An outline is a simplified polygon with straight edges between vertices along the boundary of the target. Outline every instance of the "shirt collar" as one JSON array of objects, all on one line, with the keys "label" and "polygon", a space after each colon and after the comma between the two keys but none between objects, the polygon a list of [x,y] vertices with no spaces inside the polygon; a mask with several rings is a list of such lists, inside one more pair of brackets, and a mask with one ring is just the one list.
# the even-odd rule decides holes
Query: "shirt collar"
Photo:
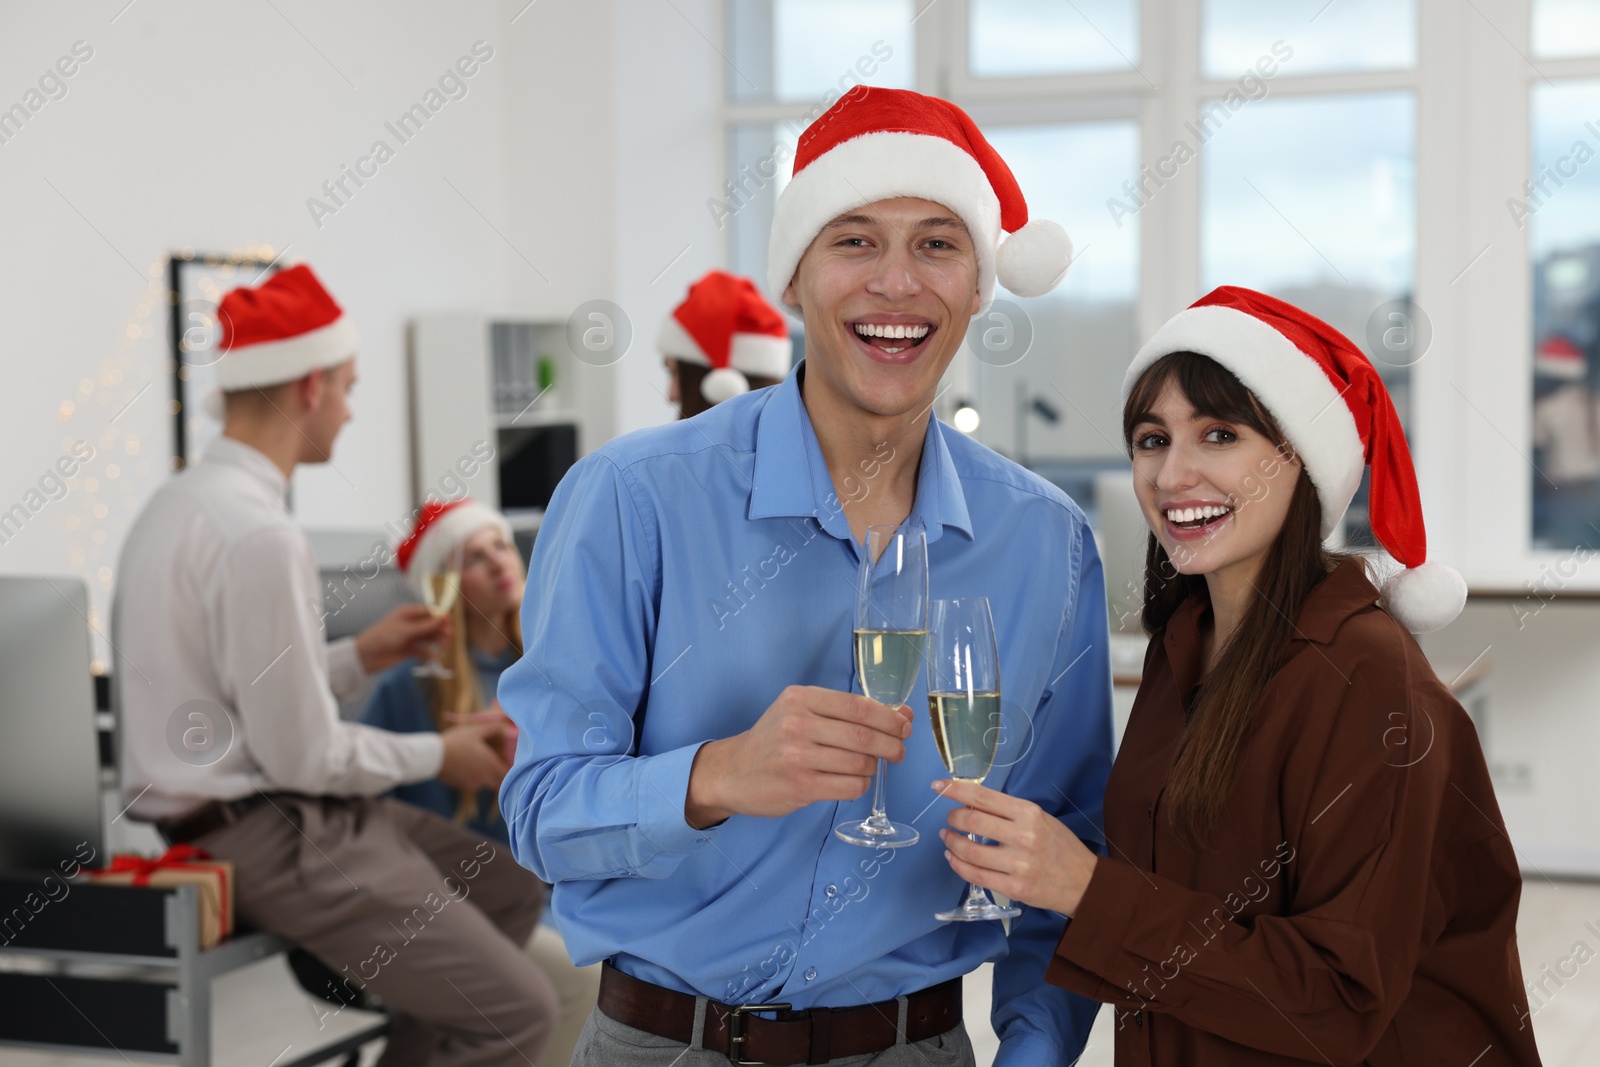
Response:
[{"label": "shirt collar", "polygon": [[288,481],[279,467],[263,453],[250,445],[227,436],[218,436],[207,449],[202,461],[211,464],[219,464],[240,470],[271,491],[275,498],[281,501],[287,499]]},{"label": "shirt collar", "polygon": [[[1342,559],[1331,573],[1309,593],[1295,621],[1291,641],[1306,641],[1329,644],[1344,621],[1379,601],[1379,592],[1368,579],[1362,559],[1353,556]],[[1164,639],[1175,678],[1183,693],[1199,681],[1199,631],[1202,619],[1210,612],[1210,603],[1205,597],[1197,595],[1184,600],[1169,620]]]},{"label": "shirt collar", "polygon": [[[800,392],[805,360],[801,360],[774,392],[758,415],[753,485],[748,515],[751,519],[791,516],[815,516],[823,530],[844,541],[853,539]],[[916,497],[908,521],[924,525],[930,544],[938,539],[946,525],[959,530],[971,540],[973,533],[963,487],[937,418],[930,417],[918,471]],[[860,481],[871,486],[865,472]]]}]

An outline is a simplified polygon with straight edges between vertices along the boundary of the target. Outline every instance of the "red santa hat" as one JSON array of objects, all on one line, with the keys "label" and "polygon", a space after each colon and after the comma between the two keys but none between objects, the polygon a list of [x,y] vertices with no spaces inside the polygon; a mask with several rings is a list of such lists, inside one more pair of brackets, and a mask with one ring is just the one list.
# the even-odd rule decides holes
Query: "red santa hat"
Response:
[{"label": "red santa hat", "polygon": [[691,286],[687,298],[664,320],[656,344],[663,355],[713,368],[701,383],[702,394],[713,405],[749,390],[746,373],[781,380],[790,370],[792,345],[784,317],[763,298],[751,280],[714,269]]},{"label": "red santa hat", "polygon": [[1586,360],[1583,353],[1574,342],[1565,336],[1553,335],[1538,344],[1535,356],[1535,370],[1536,374],[1564,381],[1578,381],[1586,377]]},{"label": "red santa hat", "polygon": [[306,264],[284,269],[253,288],[247,285],[230,292],[215,309],[222,331],[222,357],[216,366],[216,381],[224,392],[291,381],[322,366],[335,366],[353,356],[360,341],[350,320]]},{"label": "red santa hat", "polygon": [[479,530],[488,527],[498,528],[509,541],[513,536],[509,521],[497,511],[466,498],[450,502],[429,501],[420,511],[413,529],[397,548],[396,559],[408,583],[420,598],[425,598],[424,584],[428,576],[441,571],[455,547]]},{"label": "red santa hat", "polygon": [[224,296],[216,309],[221,330],[219,346],[223,354],[216,366],[216,384],[225,392],[292,381],[313,370],[338,364],[355,355],[359,340],[354,326],[308,266],[303,264],[281,270],[259,286],[235,288]]},{"label": "red santa hat", "polygon": [[1029,218],[1027,204],[1013,174],[965,111],[944,100],[910,91],[858,86],[841,98],[802,133],[797,146],[793,177],[777,201],[769,250],[769,289],[783,294],[809,244],[831,219],[865,204],[898,197],[916,197],[942,204],[962,218],[976,243],[982,304],[991,302],[996,278],[1011,292],[1026,297],[1045,295],[1059,283],[1072,261],[1072,244],[1065,231],[1054,222]]},{"label": "red santa hat", "polygon": [[1448,565],[1426,559],[1426,534],[1414,468],[1397,413],[1376,369],[1354,344],[1328,324],[1283,301],[1248,289],[1226,286],[1215,290],[1166,322],[1137,353],[1125,377],[1122,393],[1124,402],[1141,375],[1153,362],[1171,353],[1192,352],[1212,359],[1233,373],[1273,415],[1301,461],[1319,496],[1324,537],[1336,530],[1361,481],[1363,469],[1370,466],[1369,521],[1377,540],[1405,569],[1383,584],[1383,606],[1414,634],[1445,627],[1463,608],[1467,590],[1461,575]]}]

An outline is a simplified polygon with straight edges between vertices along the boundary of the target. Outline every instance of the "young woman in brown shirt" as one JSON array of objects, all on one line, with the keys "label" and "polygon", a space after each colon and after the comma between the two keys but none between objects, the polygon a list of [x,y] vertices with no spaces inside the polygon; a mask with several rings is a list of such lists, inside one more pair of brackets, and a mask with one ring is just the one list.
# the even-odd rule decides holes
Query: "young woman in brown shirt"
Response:
[{"label": "young woman in brown shirt", "polygon": [[[1107,856],[1098,856],[1033,804],[962,782],[934,785],[962,803],[941,835],[956,873],[1014,899],[1068,917],[1047,980],[1115,1007],[1117,1065],[1444,1064],[1465,1067],[1539,1064],[1514,936],[1521,879],[1473,726],[1409,634],[1445,625],[1466,596],[1460,577],[1427,556],[1414,473],[1394,409],[1375,370],[1351,343],[1323,321],[1249,289],[1222,288],[1173,318],[1137,355],[1124,387],[1124,432],[1149,527],[1143,621],[1151,635],[1141,686],[1106,789]],[[1359,558],[1327,553],[1321,542],[1339,523],[1369,462],[1371,525],[1380,543],[1406,568],[1379,593]],[[967,830],[995,843],[972,844]]]}]

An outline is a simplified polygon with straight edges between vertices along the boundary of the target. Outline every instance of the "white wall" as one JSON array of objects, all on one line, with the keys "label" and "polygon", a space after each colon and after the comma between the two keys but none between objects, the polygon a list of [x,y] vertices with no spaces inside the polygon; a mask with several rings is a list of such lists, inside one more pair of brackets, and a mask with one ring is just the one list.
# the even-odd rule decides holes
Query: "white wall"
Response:
[{"label": "white wall", "polygon": [[1555,600],[1544,593],[1516,599],[1474,599],[1455,624],[1420,641],[1434,662],[1463,668],[1478,658],[1488,666],[1488,712],[1479,734],[1495,780],[1497,799],[1524,871],[1531,877],[1577,874],[1592,877],[1600,875],[1600,837],[1594,822],[1600,807],[1600,787],[1593,770],[1593,754],[1600,749],[1600,671],[1600,606],[1591,601]]},{"label": "white wall", "polygon": [[[98,452],[62,499],[45,504],[0,551],[0,572],[85,575],[102,620],[121,538],[147,497],[167,476],[171,448],[163,258],[177,246],[225,252],[263,243],[313,264],[362,331],[355,422],[343,433],[331,468],[302,469],[295,478],[296,515],[311,528],[372,528],[409,510],[403,324],[421,311],[516,306],[558,312],[610,287],[613,272],[612,5],[565,0],[473,6],[369,2],[328,7],[299,0],[238,6],[174,0],[123,7],[120,0],[94,7],[30,5],[13,10],[0,43],[0,108],[21,100],[40,75],[81,39],[94,54],[0,151],[0,191],[7,223],[0,249],[0,321],[5,322],[4,419],[0,419],[0,511],[17,502],[74,439],[87,440]],[[495,53],[410,141],[402,145],[385,128],[480,39]],[[305,202],[382,137],[396,152],[335,214],[315,224]]]},{"label": "white wall", "polygon": [[726,267],[725,232],[717,228],[705,202],[720,193],[726,170],[722,120],[724,70],[720,5],[713,0],[677,0],[673,3],[627,5],[627,17],[618,19],[616,42],[617,112],[613,135],[617,165],[615,255],[618,302],[631,318],[636,332],[633,350],[617,365],[616,397],[619,433],[675,418],[675,409],[664,399],[668,381],[653,343],[658,325],[685,296],[689,284],[712,267]]}]

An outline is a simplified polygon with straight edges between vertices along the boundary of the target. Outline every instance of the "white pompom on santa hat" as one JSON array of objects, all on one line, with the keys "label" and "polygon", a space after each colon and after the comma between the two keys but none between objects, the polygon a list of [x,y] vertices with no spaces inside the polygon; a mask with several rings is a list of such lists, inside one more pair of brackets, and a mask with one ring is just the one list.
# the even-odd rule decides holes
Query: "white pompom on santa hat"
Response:
[{"label": "white pompom on santa hat", "polygon": [[1026,201],[1010,169],[965,111],[948,101],[907,90],[856,86],[819,117],[799,136],[792,178],[777,201],[769,249],[768,289],[778,295],[786,290],[805,251],[827,223],[842,214],[880,200],[909,196],[933,201],[955,212],[966,225],[976,245],[981,303],[986,308],[992,300],[996,279],[1016,296],[1042,296],[1055,288],[1070,267],[1073,246],[1063,227],[1049,220],[1030,220]]},{"label": "white pompom on santa hat", "polygon": [[410,533],[397,547],[396,560],[410,586],[420,599],[427,600],[425,584],[429,576],[443,571],[454,549],[479,530],[488,527],[497,528],[509,541],[513,536],[509,521],[497,511],[467,498],[451,502],[430,501],[424,504]]},{"label": "white pompom on santa hat", "polygon": [[752,280],[714,269],[693,284],[685,300],[665,319],[658,333],[657,346],[662,355],[712,368],[702,381],[701,394],[713,405],[750,390],[747,374],[782,380],[791,366],[792,345],[784,317],[764,299]]},{"label": "white pompom on santa hat", "polygon": [[[222,356],[215,366],[216,387],[223,393],[289,382],[317,369],[334,366],[355,355],[360,340],[354,325],[307,265],[302,264],[283,269],[258,286],[236,288],[224,295],[217,308]],[[222,396],[212,392],[205,400],[208,413],[222,420]]]},{"label": "white pompom on santa hat", "polygon": [[1382,606],[1414,634],[1440,629],[1455,619],[1466,602],[1467,587],[1460,573],[1442,563],[1427,560],[1425,527],[1414,468],[1398,415],[1378,372],[1364,354],[1336,328],[1282,300],[1248,289],[1228,286],[1218,288],[1169,320],[1137,353],[1125,377],[1122,393],[1124,403],[1142,373],[1160,357],[1189,351],[1212,359],[1233,373],[1271,413],[1303,464],[1319,496],[1324,538],[1337,529],[1369,465],[1369,523],[1380,545],[1405,568],[1383,584]]}]

